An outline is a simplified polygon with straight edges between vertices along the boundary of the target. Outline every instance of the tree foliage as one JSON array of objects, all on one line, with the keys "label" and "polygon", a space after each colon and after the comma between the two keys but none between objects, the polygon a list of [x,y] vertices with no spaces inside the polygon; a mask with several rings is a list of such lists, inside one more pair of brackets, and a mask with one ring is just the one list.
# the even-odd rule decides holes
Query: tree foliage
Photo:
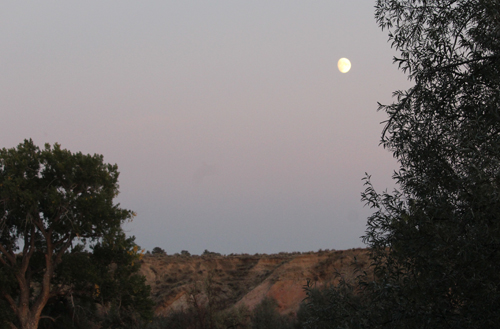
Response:
[{"label": "tree foliage", "polygon": [[[127,239],[121,230],[121,224],[133,216],[132,211],[123,209],[112,202],[118,193],[118,173],[116,165],[105,164],[101,155],[74,154],[56,144],[52,147],[47,143],[42,151],[30,140],[26,140],[16,148],[0,150],[0,308],[12,316],[1,319],[11,327],[35,328],[39,325],[46,328],[57,328],[77,326],[76,318],[91,320],[118,305],[121,312],[129,307],[147,317],[152,305],[148,301],[149,289],[137,274],[138,248],[131,237]],[[67,314],[71,314],[71,321],[68,320]],[[141,300],[138,307],[134,303]]]},{"label": "tree foliage", "polygon": [[166,254],[165,250],[159,247],[154,247],[151,253],[154,255],[156,254],[161,255],[166,255]]},{"label": "tree foliage", "polygon": [[281,315],[278,310],[278,303],[274,298],[266,296],[260,303],[256,305],[252,313],[251,320],[252,325],[251,329],[288,329],[294,328],[296,319],[290,317],[286,315]]},{"label": "tree foliage", "polygon": [[364,242],[371,247],[376,280],[371,281],[359,276],[359,291],[340,296],[341,287],[336,288],[329,303],[354,300],[355,295],[362,296],[361,302],[353,303],[353,322],[349,324],[330,322],[331,327],[354,328],[494,328],[500,323],[500,220],[500,61],[500,2],[488,0],[378,0],[376,6],[376,19],[382,29],[387,29],[392,46],[401,54],[394,60],[415,84],[409,90],[395,92],[396,102],[379,107],[389,115],[382,136],[382,144],[399,160],[400,168],[394,175],[399,188],[391,193],[376,193],[367,176],[363,199],[376,211],[369,219]]}]

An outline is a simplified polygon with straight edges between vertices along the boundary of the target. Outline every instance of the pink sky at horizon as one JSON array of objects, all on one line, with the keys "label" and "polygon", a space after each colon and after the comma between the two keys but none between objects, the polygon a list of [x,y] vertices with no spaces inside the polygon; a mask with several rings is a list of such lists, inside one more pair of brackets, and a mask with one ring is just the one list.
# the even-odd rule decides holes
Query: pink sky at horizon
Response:
[{"label": "pink sky at horizon", "polygon": [[[373,17],[374,1],[251,1],[216,1],[87,2],[5,3],[0,17],[0,107],[3,119],[0,123],[0,147],[13,147],[30,137],[36,144],[57,143],[74,152],[103,154],[106,162],[118,163],[120,174],[120,204],[139,214],[126,228],[140,246],[149,250],[159,246],[170,254],[186,250],[198,255],[206,249],[223,253],[267,253],[360,247],[369,210],[360,201],[365,171],[371,174],[377,189],[393,188],[391,177],[396,164],[390,153],[378,146],[385,115],[376,111],[378,102],[389,103],[394,90],[407,88],[411,85],[391,61],[395,53],[387,42],[387,34],[378,28]],[[343,74],[338,71],[337,62],[343,56],[353,63],[350,72]]]}]

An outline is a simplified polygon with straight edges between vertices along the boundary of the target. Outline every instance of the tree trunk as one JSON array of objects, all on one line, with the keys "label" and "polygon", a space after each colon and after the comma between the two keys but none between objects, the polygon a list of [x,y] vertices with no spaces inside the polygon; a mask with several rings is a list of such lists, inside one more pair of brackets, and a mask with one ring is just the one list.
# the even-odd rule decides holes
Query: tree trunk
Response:
[{"label": "tree trunk", "polygon": [[50,289],[50,284],[53,273],[54,266],[50,257],[46,255],[46,269],[41,284],[42,284],[40,294],[35,299],[34,303],[30,306],[29,300],[30,282],[23,277],[19,280],[21,291],[20,301],[19,302],[16,313],[20,323],[20,329],[37,329],[42,311],[49,299]]},{"label": "tree trunk", "polygon": [[36,311],[29,308],[29,304],[27,305],[24,304],[19,306],[18,310],[17,315],[20,325],[18,329],[37,329],[41,314],[41,312],[36,312]]},{"label": "tree trunk", "polygon": [[27,319],[21,323],[21,327],[20,329],[38,329],[39,317],[37,317],[29,316],[28,319]]}]

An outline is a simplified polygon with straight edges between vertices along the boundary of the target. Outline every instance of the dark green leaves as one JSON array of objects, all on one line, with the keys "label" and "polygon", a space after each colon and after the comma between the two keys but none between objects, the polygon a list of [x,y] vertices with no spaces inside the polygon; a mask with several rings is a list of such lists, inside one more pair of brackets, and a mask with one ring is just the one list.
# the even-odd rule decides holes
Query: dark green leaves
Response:
[{"label": "dark green leaves", "polygon": [[[483,0],[378,0],[376,6],[376,18],[381,28],[389,30],[389,42],[400,53],[394,60],[415,84],[411,89],[395,93],[396,100],[393,104],[380,106],[388,115],[381,142],[399,161],[400,169],[393,175],[399,190],[377,194],[367,176],[363,200],[375,211],[368,221],[364,241],[372,250],[375,280],[359,277],[357,284],[363,290],[351,291],[342,283],[331,290],[326,307],[342,316],[327,322],[333,328],[496,328],[500,322],[500,184],[500,2]],[[347,310],[344,306],[357,298],[362,301],[356,307],[363,312]],[[315,303],[313,298],[312,308],[324,307]]]},{"label": "dark green leaves", "polygon": [[[139,252],[131,237],[127,239],[121,230],[121,223],[133,217],[133,212],[122,208],[112,202],[118,193],[118,166],[104,163],[102,155],[85,155],[64,150],[57,144],[40,149],[30,140],[26,140],[16,148],[0,150],[0,307],[8,306],[17,320],[9,318],[10,324],[22,328],[31,327],[39,322],[41,313],[52,322],[43,321],[42,328],[71,327],[77,317],[87,320],[78,322],[84,326],[85,321],[106,322],[97,316],[95,304],[101,304],[102,309],[112,307],[119,320],[130,319],[136,322],[142,317],[148,319],[151,315],[151,302],[148,298],[149,290],[142,277],[137,274]],[[73,320],[56,322],[60,312],[67,312]]]}]

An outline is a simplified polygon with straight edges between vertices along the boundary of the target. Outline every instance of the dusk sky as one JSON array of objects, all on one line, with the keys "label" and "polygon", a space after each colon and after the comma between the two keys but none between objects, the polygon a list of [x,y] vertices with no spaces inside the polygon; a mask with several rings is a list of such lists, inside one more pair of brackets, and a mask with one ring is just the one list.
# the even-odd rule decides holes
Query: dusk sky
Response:
[{"label": "dusk sky", "polygon": [[[371,174],[376,190],[393,189],[392,173],[397,167],[392,155],[378,144],[386,115],[377,111],[377,102],[391,103],[393,91],[409,88],[410,83],[391,61],[395,54],[387,40],[387,31],[381,31],[374,19],[374,0],[338,1],[259,1],[165,1],[7,1],[2,3],[0,14],[0,147],[12,148],[30,137],[39,146],[56,143],[74,152],[103,154],[105,162],[118,164],[120,175],[120,194],[116,202],[138,214],[133,222],[125,226],[128,235],[136,235],[136,243],[149,251],[158,245],[170,254],[186,250],[196,255],[208,250],[223,253],[268,253],[361,247],[367,218],[372,211],[360,202],[365,172]],[[343,75],[337,68],[337,62],[343,56],[352,62],[352,69]]]}]

